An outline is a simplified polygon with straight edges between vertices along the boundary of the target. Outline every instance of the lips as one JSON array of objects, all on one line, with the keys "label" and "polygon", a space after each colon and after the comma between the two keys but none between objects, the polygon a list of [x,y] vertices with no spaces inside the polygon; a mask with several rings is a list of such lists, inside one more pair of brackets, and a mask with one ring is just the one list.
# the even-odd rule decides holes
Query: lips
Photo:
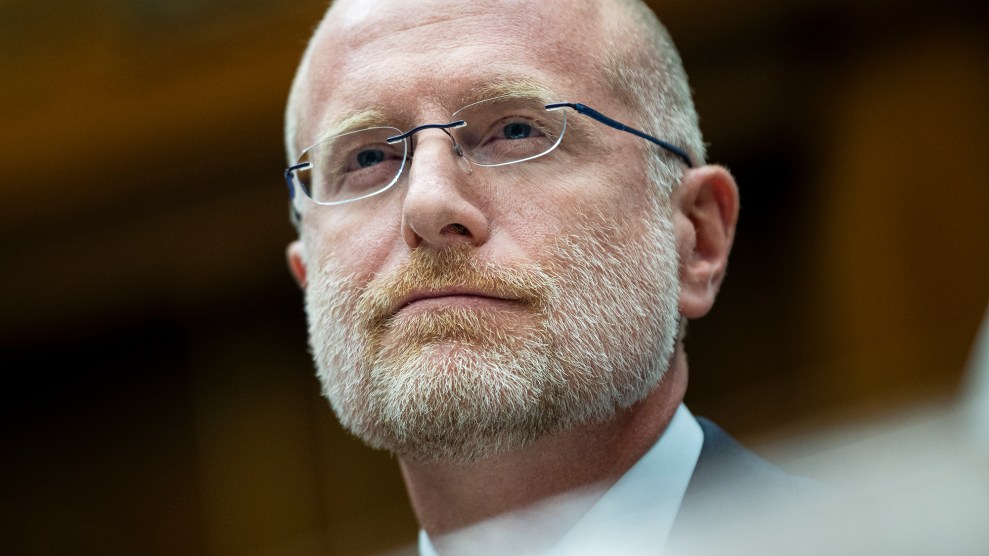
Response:
[{"label": "lips", "polygon": [[403,298],[400,302],[396,304],[392,314],[396,314],[412,304],[430,299],[459,298],[505,302],[514,302],[519,300],[477,290],[458,288],[449,288],[447,289],[415,292]]}]

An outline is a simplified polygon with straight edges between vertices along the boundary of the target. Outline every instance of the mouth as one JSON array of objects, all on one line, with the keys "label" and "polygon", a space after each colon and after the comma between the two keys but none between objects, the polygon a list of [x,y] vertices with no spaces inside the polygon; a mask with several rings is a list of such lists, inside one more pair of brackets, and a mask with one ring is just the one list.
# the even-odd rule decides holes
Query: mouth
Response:
[{"label": "mouth", "polygon": [[478,307],[511,303],[518,303],[520,300],[482,291],[459,288],[450,288],[446,289],[415,292],[407,296],[397,303],[392,313],[393,315],[411,310],[435,308],[454,306],[469,307]]}]

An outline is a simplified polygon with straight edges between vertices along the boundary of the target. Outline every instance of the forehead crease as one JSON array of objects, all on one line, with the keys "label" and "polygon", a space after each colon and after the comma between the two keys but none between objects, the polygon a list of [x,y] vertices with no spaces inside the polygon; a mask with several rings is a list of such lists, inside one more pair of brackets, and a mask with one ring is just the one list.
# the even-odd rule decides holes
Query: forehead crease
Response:
[{"label": "forehead crease", "polygon": [[346,38],[347,45],[351,48],[357,48],[364,44],[384,41],[401,42],[409,32],[427,31],[441,33],[454,30],[462,24],[470,22],[476,16],[467,12],[461,13],[452,13],[448,11],[436,15],[420,12],[420,18],[412,17],[404,10],[399,12],[386,10],[382,10],[361,19],[353,18],[344,18],[340,20],[339,34]]},{"label": "forehead crease", "polygon": [[377,106],[409,104],[408,91],[415,90],[415,101],[421,105],[443,106],[452,111],[482,97],[474,91],[452,86],[451,81],[489,83],[492,76],[526,78],[555,88],[587,82],[589,63],[598,57],[591,51],[601,45],[595,38],[602,13],[597,2],[532,2],[528,0],[493,0],[483,3],[439,0],[419,2],[411,10],[406,4],[357,0],[337,2],[318,33],[310,61],[308,114],[322,130],[334,115],[330,112],[344,108],[371,108],[366,102],[373,96]]},{"label": "forehead crease", "polygon": [[[387,0],[357,0],[340,9],[331,21],[336,29],[335,35],[344,37],[351,47],[366,42],[375,42],[383,39],[403,41],[406,33],[412,31],[428,31],[434,41],[449,37],[469,42],[471,35],[458,32],[464,27],[497,25],[507,23],[529,31],[545,28],[559,11],[559,6],[565,2],[556,2],[554,6],[547,6],[527,0],[489,0],[485,3],[442,0],[420,0],[415,3],[415,9],[409,10],[406,0],[391,2]],[[589,3],[585,0],[580,0],[578,5],[585,6]]]},{"label": "forehead crease", "polygon": [[330,19],[322,36],[341,47],[356,68],[369,56],[395,56],[401,53],[450,50],[477,45],[491,49],[523,47],[530,51],[546,52],[547,63],[552,63],[563,52],[580,49],[599,19],[599,7],[596,2],[532,2],[528,0],[490,0],[484,3],[441,0],[420,2],[411,11],[405,3],[376,2],[369,0],[361,0],[349,3]]}]

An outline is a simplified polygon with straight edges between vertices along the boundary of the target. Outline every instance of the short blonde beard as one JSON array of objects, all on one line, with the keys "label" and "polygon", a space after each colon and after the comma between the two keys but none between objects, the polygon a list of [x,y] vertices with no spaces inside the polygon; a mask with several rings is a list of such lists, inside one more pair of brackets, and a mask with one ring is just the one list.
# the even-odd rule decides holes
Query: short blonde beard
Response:
[{"label": "short blonde beard", "polygon": [[[373,447],[387,449],[410,460],[467,463],[523,447],[542,436],[583,424],[606,420],[645,397],[658,384],[673,355],[679,330],[677,261],[670,209],[653,209],[640,237],[608,221],[602,216],[588,218],[554,246],[547,264],[501,268],[479,261],[471,250],[457,249],[440,252],[415,251],[406,265],[365,285],[334,271],[335,264],[325,264],[314,273],[306,293],[311,344],[323,390],[344,427]],[[520,301],[506,316],[517,320],[521,310],[532,324],[507,329],[484,311],[450,309],[408,317],[391,315],[397,302],[415,288],[470,287]]]}]

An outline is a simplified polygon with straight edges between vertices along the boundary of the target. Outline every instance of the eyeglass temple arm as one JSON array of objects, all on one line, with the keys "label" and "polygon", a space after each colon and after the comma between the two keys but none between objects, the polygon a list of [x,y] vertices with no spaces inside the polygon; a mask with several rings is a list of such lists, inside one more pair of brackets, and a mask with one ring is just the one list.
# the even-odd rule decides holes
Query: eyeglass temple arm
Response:
[{"label": "eyeglass temple arm", "polygon": [[285,181],[287,185],[290,199],[290,220],[297,226],[301,220],[301,214],[297,211],[293,202],[295,197],[295,173],[299,170],[311,168],[312,164],[308,162],[304,162],[289,167],[285,170],[284,175]]},{"label": "eyeglass temple arm", "polygon": [[565,107],[571,108],[579,113],[590,117],[608,126],[618,130],[627,132],[649,141],[655,144],[680,158],[689,168],[693,168],[694,165],[688,153],[682,149],[608,117],[592,108],[580,103],[573,103],[561,102],[544,105],[547,110],[557,109]]}]

